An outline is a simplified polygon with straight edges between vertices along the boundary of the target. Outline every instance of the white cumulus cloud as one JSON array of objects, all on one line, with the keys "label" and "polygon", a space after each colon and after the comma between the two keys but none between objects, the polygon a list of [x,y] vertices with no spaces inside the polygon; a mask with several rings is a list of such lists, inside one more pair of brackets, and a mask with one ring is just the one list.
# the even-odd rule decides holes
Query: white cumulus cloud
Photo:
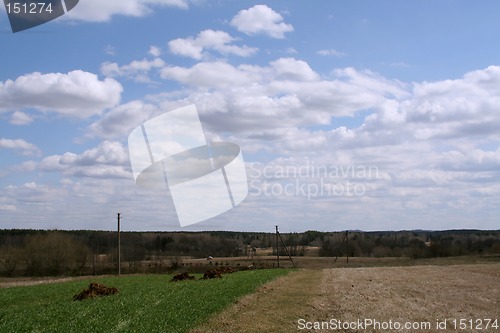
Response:
[{"label": "white cumulus cloud", "polygon": [[256,5],[251,8],[239,11],[233,18],[231,21],[231,25],[235,27],[242,32],[249,35],[264,34],[277,39],[282,39],[285,37],[285,33],[290,32],[294,30],[293,26],[284,22],[283,16],[276,12],[271,8],[266,5]]},{"label": "white cumulus cloud", "polygon": [[101,64],[100,70],[103,75],[110,78],[117,77],[127,77],[139,82],[152,82],[148,75],[151,70],[156,69],[160,69],[166,65],[164,61],[160,58],[155,58],[151,60],[145,59],[139,60],[135,60],[125,65],[120,66],[116,63],[108,62]]},{"label": "white cumulus cloud", "polygon": [[162,49],[156,46],[150,46],[149,52],[148,53],[154,57],[156,58],[160,56],[162,51],[160,50]]},{"label": "white cumulus cloud", "polygon": [[317,54],[324,56],[328,56],[343,57],[347,55],[346,53],[332,49],[325,49],[317,51]]},{"label": "white cumulus cloud", "polygon": [[41,111],[54,112],[64,116],[80,118],[86,118],[100,113],[104,110],[119,104],[123,88],[115,79],[107,78],[101,81],[95,74],[79,70],[75,70],[66,74],[60,73],[52,73],[44,74],[37,72],[21,76],[14,80],[8,80],[0,83],[0,112],[33,108]]},{"label": "white cumulus cloud", "polygon": [[68,152],[62,155],[53,155],[45,158],[38,164],[38,169],[42,171],[53,172],[59,172],[65,176],[87,177],[100,178],[127,178],[132,177],[129,171],[129,160],[127,150],[120,142],[110,141],[104,141],[94,148],[87,150],[80,154]]},{"label": "white cumulus cloud", "polygon": [[251,84],[260,77],[242,67],[235,67],[225,62],[219,61],[215,62],[200,62],[190,68],[175,66],[169,66],[162,69],[161,74],[162,78],[173,80],[183,83],[193,85],[207,87],[228,87],[236,85],[238,86]]},{"label": "white cumulus cloud", "polygon": [[275,70],[277,79],[287,80],[306,81],[312,81],[317,80],[321,77],[311,69],[307,62],[301,60],[297,60],[293,58],[281,58],[271,63],[271,67]]},{"label": "white cumulus cloud", "polygon": [[76,7],[65,16],[67,18],[76,20],[96,22],[103,22],[111,20],[112,16],[119,15],[137,17],[141,17],[151,13],[154,11],[155,7],[164,6],[185,9],[189,9],[189,4],[187,0],[129,0],[111,1],[89,0],[81,1]]},{"label": "white cumulus cloud", "polygon": [[190,87],[182,93],[180,98],[199,103],[204,106],[202,111],[208,124],[219,131],[253,131],[290,126],[304,126],[316,124],[329,124],[332,117],[353,116],[361,110],[382,108],[388,99],[409,97],[407,87],[401,82],[386,79],[375,73],[348,68],[335,71],[333,80],[322,77],[312,69],[306,61],[292,58],[280,58],[271,62],[266,66],[260,66],[244,64],[237,66],[221,61],[197,63],[191,67],[169,66],[162,69],[161,74],[162,78],[179,82]]},{"label": "white cumulus cloud", "polygon": [[93,137],[97,136],[108,139],[115,138],[123,138],[129,135],[132,130],[139,125],[160,112],[156,106],[139,100],[136,100],[120,105],[112,109],[101,118],[89,126],[88,132],[88,136]]},{"label": "white cumulus cloud", "polygon": [[25,155],[31,155],[40,153],[40,149],[37,146],[22,139],[12,139],[0,138],[0,149],[8,149],[19,150]]},{"label": "white cumulus cloud", "polygon": [[23,112],[19,111],[15,111],[11,116],[9,122],[14,125],[27,125],[33,122],[33,117]]},{"label": "white cumulus cloud", "polygon": [[172,40],[168,43],[169,48],[172,53],[193,58],[199,60],[207,56],[204,50],[214,50],[224,55],[230,54],[244,57],[248,57],[256,52],[257,48],[250,47],[245,45],[241,46],[233,45],[232,43],[237,40],[224,31],[217,31],[208,29],[200,32],[196,37],[180,38]]}]

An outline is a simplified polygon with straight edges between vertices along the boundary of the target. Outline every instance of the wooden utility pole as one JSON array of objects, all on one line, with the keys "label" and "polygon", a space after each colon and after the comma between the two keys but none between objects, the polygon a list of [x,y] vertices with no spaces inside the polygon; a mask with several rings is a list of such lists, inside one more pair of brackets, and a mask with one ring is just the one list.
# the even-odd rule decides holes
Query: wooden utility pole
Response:
[{"label": "wooden utility pole", "polygon": [[280,240],[282,244],[282,245],[285,250],[285,251],[289,258],[292,263],[293,267],[296,268],[295,263],[294,263],[289,251],[281,236],[279,232],[278,226],[276,226],[276,247],[277,263],[277,267],[280,268],[279,246]]},{"label": "wooden utility pole", "polygon": [[278,269],[280,267],[279,250],[279,234],[278,227],[276,224],[276,247],[277,261],[277,265]]},{"label": "wooden utility pole", "polygon": [[293,267],[296,268],[295,263],[294,263],[289,251],[288,250],[288,249],[281,236],[278,231],[278,235],[281,241],[282,245],[285,250],[285,251],[289,258],[292,263]]},{"label": "wooden utility pole", "polygon": [[345,238],[346,236],[347,252],[347,259],[346,261],[348,265],[349,259],[349,244],[348,231],[346,231],[346,235]]},{"label": "wooden utility pole", "polygon": [[118,227],[118,275],[121,275],[121,248],[120,231],[120,225],[121,213],[117,213]]}]

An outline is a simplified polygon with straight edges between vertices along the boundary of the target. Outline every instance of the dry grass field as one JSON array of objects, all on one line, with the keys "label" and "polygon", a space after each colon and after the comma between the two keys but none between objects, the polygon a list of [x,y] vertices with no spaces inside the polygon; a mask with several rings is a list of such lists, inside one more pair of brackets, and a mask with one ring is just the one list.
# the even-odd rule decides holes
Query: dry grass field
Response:
[{"label": "dry grass field", "polygon": [[[321,283],[321,295],[315,303],[322,314],[320,319],[328,320],[333,317],[349,322],[367,318],[383,322],[396,321],[401,323],[410,322],[421,323],[430,322],[432,331],[438,331],[435,326],[437,321],[447,320],[447,331],[455,331],[452,320],[500,319],[500,264],[484,264],[482,265],[466,265],[364,268],[325,270]],[[364,332],[375,332],[388,330],[365,329]],[[463,331],[485,331],[473,328]],[[487,332],[499,331],[490,328]]]},{"label": "dry grass field", "polygon": [[[245,297],[207,323],[192,331],[197,333],[208,332],[358,332],[500,332],[493,327],[486,328],[486,319],[500,320],[500,263],[437,266],[429,265],[402,267],[379,267],[341,268],[317,270],[304,269],[292,273],[261,287],[257,293]],[[374,326],[378,322],[379,327],[369,326],[360,327],[355,325],[345,329],[339,329],[339,321],[349,323],[371,319]],[[386,326],[392,322],[394,328],[396,323],[418,325],[423,329],[392,329]],[[437,321],[441,322],[446,321],[446,329],[436,329]],[[459,330],[460,320],[465,321],[466,329]],[[315,325],[323,325],[323,329],[307,329]],[[339,320],[332,324],[338,327],[330,326],[332,319]],[[482,324],[481,330],[478,324]]]}]

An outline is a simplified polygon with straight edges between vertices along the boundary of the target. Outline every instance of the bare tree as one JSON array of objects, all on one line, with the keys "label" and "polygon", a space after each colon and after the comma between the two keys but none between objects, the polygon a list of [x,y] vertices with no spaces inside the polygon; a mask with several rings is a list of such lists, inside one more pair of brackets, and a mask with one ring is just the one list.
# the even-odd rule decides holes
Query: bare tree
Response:
[{"label": "bare tree", "polygon": [[6,275],[11,276],[13,275],[20,262],[21,258],[21,252],[19,248],[11,245],[7,245],[0,248],[0,253],[2,253],[2,257],[0,260],[0,262]]}]

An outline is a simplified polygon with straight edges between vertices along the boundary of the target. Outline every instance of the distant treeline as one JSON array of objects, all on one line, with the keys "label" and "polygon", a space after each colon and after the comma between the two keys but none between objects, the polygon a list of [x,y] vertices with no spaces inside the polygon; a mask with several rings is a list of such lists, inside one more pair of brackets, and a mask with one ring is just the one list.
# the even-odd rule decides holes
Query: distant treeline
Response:
[{"label": "distant treeline", "polygon": [[[322,232],[314,231],[280,234],[291,256],[304,256],[312,246],[319,250],[319,256],[382,257],[409,257],[414,259],[435,257],[500,254],[500,230],[492,231],[469,230],[423,231],[398,231],[368,232],[355,231],[343,232]],[[114,272],[118,259],[118,241],[116,232],[104,231],[16,230],[0,230],[0,274],[5,276],[18,275],[32,276],[70,274],[98,274]],[[247,256],[255,249],[272,249],[271,253],[276,254],[276,235],[271,233],[237,232],[121,232],[121,260],[133,268],[139,262],[148,261],[160,266],[165,259],[173,266],[183,257],[197,258]],[[280,240],[280,254],[284,255],[285,251]]]}]

